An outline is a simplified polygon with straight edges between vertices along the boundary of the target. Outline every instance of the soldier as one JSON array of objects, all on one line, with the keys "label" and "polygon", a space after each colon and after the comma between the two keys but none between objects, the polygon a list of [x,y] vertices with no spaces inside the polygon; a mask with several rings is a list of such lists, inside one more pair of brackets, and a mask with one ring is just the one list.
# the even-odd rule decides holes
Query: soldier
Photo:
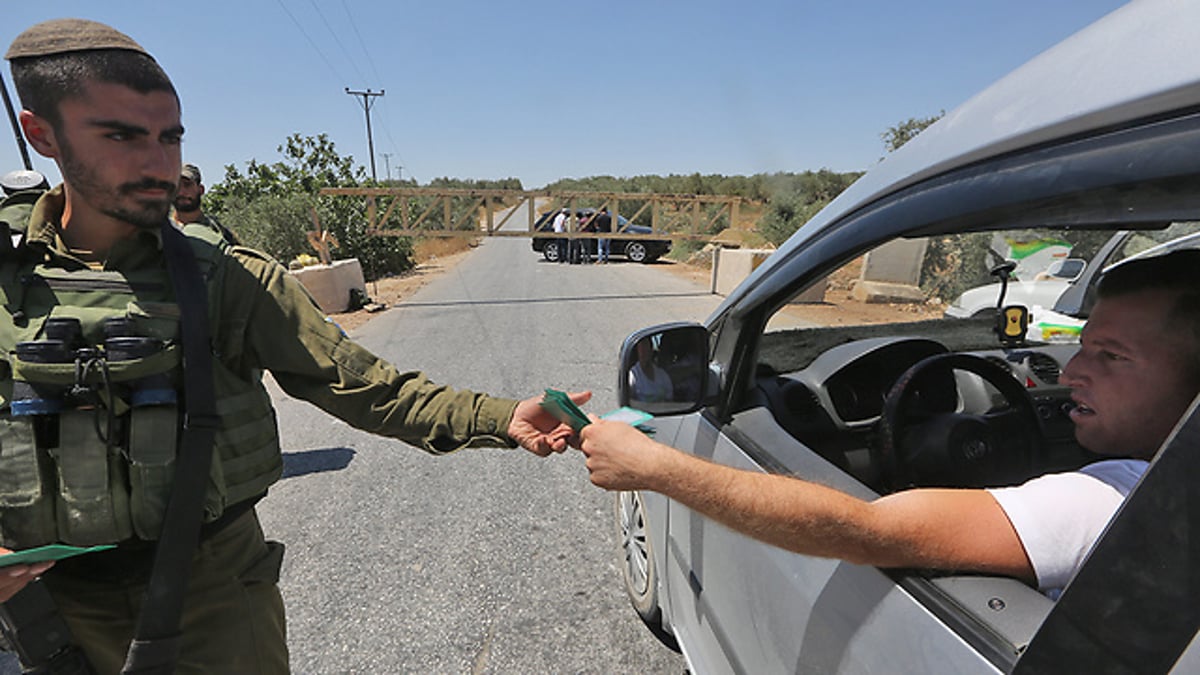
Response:
[{"label": "soldier", "polygon": [[174,202],[174,218],[182,227],[191,224],[197,224],[205,226],[219,233],[230,244],[237,245],[241,243],[234,233],[222,224],[214,217],[202,212],[201,207],[201,199],[205,192],[200,170],[196,165],[188,163],[183,165],[178,185],[178,189]]},{"label": "soldier", "polygon": [[[98,672],[118,672],[134,632],[147,580],[160,571],[153,563],[157,539],[175,537],[163,523],[167,503],[193,483],[204,507],[198,550],[185,549],[191,570],[177,645],[180,670],[201,673],[274,673],[288,670],[283,603],[277,585],[283,548],[265,540],[254,507],[281,474],[282,459],[271,401],[260,379],[266,369],[289,395],[303,398],[359,428],[404,440],[437,455],[472,446],[522,446],[540,457],[565,450],[571,431],[540,408],[537,398],[510,400],[436,385],[419,372],[403,373],[355,344],[325,316],[287,271],[263,254],[229,245],[208,229],[190,228],[182,235],[168,218],[180,176],[180,102],[170,79],[140,44],[108,26],[75,18],[33,25],[14,40],[7,53],[23,108],[19,120],[30,145],[57,163],[65,182],[37,200],[22,248],[0,258],[0,350],[10,362],[0,372],[0,390],[10,405],[0,411],[0,547],[22,549],[49,543],[117,545],[114,549],[60,561],[4,568],[0,575],[0,600],[6,601],[40,574],[76,639]],[[196,480],[173,467],[192,455],[174,449],[196,438],[195,429],[216,429],[211,468]],[[193,415],[192,384],[215,387],[215,415]],[[211,371],[199,373],[189,344],[212,356]],[[190,339],[197,322],[212,334],[208,341]],[[191,289],[211,306],[196,313]],[[177,344],[181,341],[189,366],[184,369]],[[582,404],[590,393],[572,394]]]}]

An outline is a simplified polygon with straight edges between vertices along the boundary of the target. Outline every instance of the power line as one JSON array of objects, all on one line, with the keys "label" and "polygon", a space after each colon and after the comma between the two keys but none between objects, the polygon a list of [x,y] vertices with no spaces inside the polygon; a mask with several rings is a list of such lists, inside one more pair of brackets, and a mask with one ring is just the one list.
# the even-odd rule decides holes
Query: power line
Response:
[{"label": "power line", "polygon": [[289,17],[322,60],[330,70],[334,77],[345,82],[345,78],[341,77],[337,70],[323,53],[314,41],[296,18],[285,5],[282,0],[276,0],[280,6]]},{"label": "power line", "polygon": [[[393,138],[390,132],[390,125],[387,123],[391,116],[388,108],[388,104],[385,99],[383,102],[384,112],[382,120],[386,137],[390,143],[392,148],[399,156],[398,145]],[[401,155],[401,161],[403,161],[403,157]],[[412,173],[410,170],[410,178]]]},{"label": "power line", "polygon": [[366,49],[366,44],[359,31],[348,6],[346,0],[342,0],[342,5],[352,29],[356,36],[359,44],[368,62],[369,66],[377,82],[383,80],[379,75],[369,51]]},{"label": "power line", "polygon": [[[346,0],[340,0],[351,27],[366,58],[369,66],[377,81],[382,80],[364,40],[357,27],[357,23],[354,19]],[[385,134],[391,148],[397,156],[400,156],[399,145],[391,135],[389,120],[391,116],[388,107],[388,102],[383,100],[383,115],[380,119],[384,128]],[[390,180],[391,175],[389,170],[388,176]]]},{"label": "power line", "polygon": [[337,45],[359,77],[361,82],[365,79],[357,67],[354,60],[346,49],[319,7],[315,0],[309,0],[314,9]]}]

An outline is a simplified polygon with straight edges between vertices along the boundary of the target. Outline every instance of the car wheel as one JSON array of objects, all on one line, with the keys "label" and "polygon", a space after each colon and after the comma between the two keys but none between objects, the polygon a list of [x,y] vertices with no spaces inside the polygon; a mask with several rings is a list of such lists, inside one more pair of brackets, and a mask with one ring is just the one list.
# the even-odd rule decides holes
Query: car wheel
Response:
[{"label": "car wheel", "polygon": [[625,248],[625,254],[628,259],[634,262],[641,263],[651,262],[650,261],[646,245],[638,241],[630,241]]},{"label": "car wheel", "polygon": [[621,544],[621,568],[626,592],[636,612],[653,634],[668,647],[678,650],[678,645],[672,633],[664,625],[658,594],[659,583],[652,544],[649,538],[642,495],[636,491],[617,492],[614,499],[615,513]]},{"label": "car wheel", "polygon": [[558,241],[551,241],[546,243],[543,249],[543,255],[548,262],[558,262],[560,258],[559,243]]}]

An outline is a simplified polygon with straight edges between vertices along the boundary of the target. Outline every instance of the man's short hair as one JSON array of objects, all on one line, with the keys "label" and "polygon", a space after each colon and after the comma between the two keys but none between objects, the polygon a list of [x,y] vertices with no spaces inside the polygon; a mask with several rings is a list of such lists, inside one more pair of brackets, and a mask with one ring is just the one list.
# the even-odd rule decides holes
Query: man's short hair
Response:
[{"label": "man's short hair", "polygon": [[143,94],[155,91],[169,92],[178,100],[178,95],[169,78],[153,58],[130,38],[106,25],[77,19],[61,19],[42,23],[29,28],[15,39],[6,55],[10,61],[15,86],[24,108],[48,120],[57,131],[61,124],[59,106],[64,99],[81,96],[87,83],[94,81],[123,85]]},{"label": "man's short hair", "polygon": [[1145,327],[1149,331],[1167,330],[1178,333],[1188,339],[1191,346],[1191,353],[1188,360],[1191,365],[1193,379],[1200,385],[1200,249],[1183,249],[1160,255],[1124,261],[1110,269],[1102,277],[1096,292],[1100,300],[1143,291],[1166,291],[1174,293],[1174,302],[1163,327]]}]

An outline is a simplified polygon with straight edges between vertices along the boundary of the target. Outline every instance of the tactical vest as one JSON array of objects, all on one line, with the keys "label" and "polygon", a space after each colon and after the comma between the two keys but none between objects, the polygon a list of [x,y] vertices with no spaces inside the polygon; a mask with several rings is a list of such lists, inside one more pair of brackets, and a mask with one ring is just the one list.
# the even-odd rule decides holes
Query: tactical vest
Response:
[{"label": "tactical vest", "polygon": [[[51,543],[87,545],[158,539],[172,482],[181,423],[182,377],[179,311],[166,270],[149,269],[128,273],[63,269],[8,254],[0,267],[0,396],[0,544],[13,550]],[[207,523],[219,518],[227,506],[260,495],[281,475],[282,463],[273,408],[258,373],[238,375],[222,364],[217,354],[213,374],[221,426],[217,434],[203,515]],[[211,333],[218,336],[221,290],[219,267],[228,260],[220,235],[205,228],[185,228],[208,288]]]}]

